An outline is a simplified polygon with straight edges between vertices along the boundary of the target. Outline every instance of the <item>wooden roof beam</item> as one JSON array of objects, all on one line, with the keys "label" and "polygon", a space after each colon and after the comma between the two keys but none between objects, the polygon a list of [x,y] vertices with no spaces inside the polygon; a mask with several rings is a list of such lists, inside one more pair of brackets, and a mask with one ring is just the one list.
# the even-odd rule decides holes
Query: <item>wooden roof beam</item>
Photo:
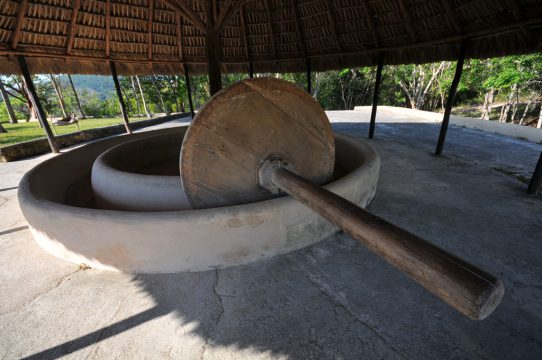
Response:
[{"label": "wooden roof beam", "polygon": [[22,24],[25,14],[27,6],[28,1],[26,0],[22,0],[19,6],[16,21],[14,32],[13,32],[11,40],[11,47],[16,50],[20,36]]},{"label": "wooden roof beam", "polygon": [[250,51],[246,26],[246,22],[245,15],[244,7],[243,5],[240,9],[240,19],[241,29],[243,34],[245,53],[248,62],[251,62],[251,56]]},{"label": "wooden roof beam", "polygon": [[148,60],[152,62],[153,39],[152,32],[153,34],[153,29],[154,7],[154,0],[148,0],[148,35],[147,43],[148,49]]},{"label": "wooden roof beam", "polygon": [[110,37],[111,39],[110,32],[110,22],[111,4],[111,0],[106,0],[106,6],[105,13],[106,11],[105,18],[105,29],[106,27],[105,36],[105,43],[106,41],[105,49],[106,57],[109,58],[110,56]]},{"label": "wooden roof beam", "polygon": [[360,1],[360,5],[365,13],[368,27],[368,31],[369,31],[373,39],[373,42],[376,48],[380,48],[380,43],[378,39],[375,23],[374,22],[370,10],[365,1]]},{"label": "wooden roof beam", "polygon": [[207,31],[207,25],[196,13],[185,0],[163,0],[165,4],[169,6],[179,13],[194,25],[199,31],[206,33]]},{"label": "wooden roof beam", "polygon": [[226,0],[225,6],[223,6],[216,22],[214,30],[219,31],[221,30],[228,24],[232,17],[236,15],[241,9],[244,5],[246,3],[251,0],[231,0],[233,1]]},{"label": "wooden roof beam", "polygon": [[67,47],[66,54],[70,54],[73,48],[76,30],[78,14],[80,6],[80,0],[75,0],[74,3],[72,11],[72,15],[69,30],[66,49]]},{"label": "wooden roof beam", "polygon": [[325,6],[328,19],[329,22],[332,29],[333,35],[335,39],[335,44],[337,49],[341,52],[343,51],[343,48],[341,44],[337,29],[336,23],[336,19],[332,9],[331,9],[329,5],[329,1],[325,0],[323,2]]},{"label": "wooden roof beam", "polygon": [[177,37],[178,53],[179,59],[182,63],[183,59],[182,38],[182,27],[181,20],[182,22],[181,16],[178,12],[176,15],[177,24],[176,22],[176,26]]},{"label": "wooden roof beam", "polygon": [[306,60],[308,54],[307,51],[307,47],[300,20],[299,10],[298,10],[296,1],[292,0],[291,5],[293,10],[296,26],[297,34],[300,40],[301,45],[303,54],[303,56]]},{"label": "wooden roof beam", "polygon": [[272,18],[269,0],[264,0],[265,7],[267,15],[268,21],[268,27],[271,44],[272,49],[273,57],[276,61],[277,55],[277,51],[276,47],[275,40],[274,32],[272,24]]},{"label": "wooden roof beam", "polygon": [[445,11],[447,16],[455,30],[457,34],[462,34],[463,30],[462,26],[457,17],[457,13],[455,11],[451,6],[448,0],[441,0],[441,3],[444,8]]},{"label": "wooden roof beam", "polygon": [[416,43],[417,39],[416,34],[414,30],[414,26],[409,12],[404,2],[404,0],[398,0],[399,7],[401,15],[405,23],[406,23],[409,34],[413,43]]}]

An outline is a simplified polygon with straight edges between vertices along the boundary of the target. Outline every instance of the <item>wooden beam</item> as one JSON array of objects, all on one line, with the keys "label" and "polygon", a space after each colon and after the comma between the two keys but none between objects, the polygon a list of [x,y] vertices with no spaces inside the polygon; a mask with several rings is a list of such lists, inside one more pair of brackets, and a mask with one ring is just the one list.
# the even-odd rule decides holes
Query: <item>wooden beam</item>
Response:
[{"label": "wooden beam", "polygon": [[188,99],[189,103],[189,106],[192,118],[194,118],[194,113],[195,115],[194,109],[191,90],[190,79],[188,70],[188,66],[185,62],[183,65],[185,79],[185,83],[187,90]]},{"label": "wooden beam", "polygon": [[335,39],[335,45],[339,52],[342,52],[343,50],[338,33],[336,23],[336,19],[334,14],[333,9],[331,9],[329,5],[329,1],[323,1],[324,4],[326,9],[326,13],[328,18],[328,22],[329,22],[332,29],[332,32]]},{"label": "wooden beam", "polygon": [[270,39],[272,49],[273,59],[277,60],[277,54],[275,40],[274,32],[272,24],[272,18],[269,0],[264,0],[265,7],[267,15],[268,21],[268,28]]},{"label": "wooden beam", "polygon": [[463,41],[460,46],[460,48],[456,68],[455,74],[451,85],[449,94],[446,105],[436,150],[435,153],[437,155],[441,155],[443,150],[444,144],[449,123],[450,114],[454,103],[457,89],[461,77],[466,51],[467,46],[467,42]]},{"label": "wooden beam", "polygon": [[222,27],[221,23],[223,23],[226,16],[229,12],[232,4],[232,0],[225,0],[223,5],[218,16],[214,25],[215,25],[214,31],[218,31],[217,30],[219,31]]},{"label": "wooden beam", "polygon": [[299,9],[298,11],[296,0],[292,0],[291,4],[293,12],[296,25],[296,29],[299,40],[301,44],[304,59],[305,57],[306,59],[308,54],[307,52],[307,48],[303,31],[300,20]]},{"label": "wooden beam", "polygon": [[109,63],[115,87],[115,88],[118,98],[123,120],[127,133],[131,134],[132,132],[129,122],[128,115],[125,104],[117,74],[116,67],[116,65],[114,61],[110,61]]},{"label": "wooden beam", "polygon": [[407,28],[407,32],[408,31],[412,41],[414,44],[417,40],[416,34],[414,30],[414,25],[411,18],[410,14],[404,2],[404,0],[398,0],[399,7],[403,20],[406,24]]},{"label": "wooden beam", "polygon": [[378,62],[375,82],[373,94],[372,107],[370,122],[369,133],[368,138],[373,140],[374,136],[377,108],[379,98],[381,81],[382,77],[382,73],[384,62],[384,53],[380,52],[378,56]]},{"label": "wooden beam", "polygon": [[241,9],[244,5],[246,3],[251,0],[233,0],[235,1],[231,6],[231,10],[230,8],[222,19],[220,15],[215,25],[215,31],[221,31],[228,24],[232,17],[236,15]]},{"label": "wooden beam", "polygon": [[247,59],[247,61],[251,62],[251,57],[249,45],[249,41],[247,33],[246,24],[246,19],[245,14],[244,7],[241,7],[240,12],[240,20],[241,28],[243,36],[245,52],[245,55]]},{"label": "wooden beam", "polygon": [[[199,31],[206,33],[207,31],[207,26],[205,22],[199,18],[199,17],[196,13],[185,0],[163,0],[165,4],[166,4],[179,13],[194,25]],[[202,2],[205,4],[207,1]]]},{"label": "wooden beam", "polygon": [[213,7],[207,3],[206,11],[207,15],[206,47],[207,65],[210,95],[212,96],[222,89],[222,79],[220,66],[221,54],[221,50],[219,33],[213,31],[214,25]]},{"label": "wooden beam", "polygon": [[18,11],[14,30],[12,35],[11,42],[11,47],[16,50],[20,37],[21,29],[27,6],[28,1],[26,0],[22,0],[18,8]]},{"label": "wooden beam", "polygon": [[535,194],[542,184],[542,153],[541,151],[540,156],[534,171],[528,187],[527,193],[531,194]]},{"label": "wooden beam", "polygon": [[66,49],[67,47],[66,54],[70,54],[73,48],[76,31],[77,22],[78,14],[80,6],[80,0],[75,0],[74,3],[72,11],[72,15],[70,25],[68,32],[67,44]]},{"label": "wooden beam", "polygon": [[368,29],[367,29],[370,33],[373,39],[373,42],[375,46],[375,48],[380,48],[380,42],[379,42],[375,24],[373,20],[372,15],[368,6],[366,2],[361,0],[360,5],[363,9],[366,15],[366,19],[368,27]]},{"label": "wooden beam", "polygon": [[23,56],[18,56],[18,60],[26,87],[29,93],[31,101],[35,108],[37,113],[39,123],[45,131],[46,136],[50,147],[53,153],[59,153],[59,148],[54,136],[52,132],[45,113],[34,86],[28,67],[26,60]]},{"label": "wooden beam", "polygon": [[148,37],[147,41],[148,49],[148,61],[152,61],[153,40],[152,36],[153,30],[154,6],[154,0],[148,0]]},{"label": "wooden beam", "polygon": [[106,57],[109,58],[110,56],[110,37],[111,39],[110,32],[110,20],[111,4],[111,0],[106,0],[106,6],[105,13],[106,11],[105,17],[105,30],[106,28],[105,35],[105,43],[106,41],[105,49]]},{"label": "wooden beam", "polygon": [[446,13],[447,17],[458,34],[462,34],[463,32],[462,26],[459,20],[458,19],[457,14],[450,4],[448,0],[441,0],[441,3]]},{"label": "wooden beam", "polygon": [[183,61],[183,57],[182,40],[182,30],[181,15],[177,13],[176,20],[177,18],[177,29],[176,27],[177,37],[178,52],[179,60],[182,61]]}]

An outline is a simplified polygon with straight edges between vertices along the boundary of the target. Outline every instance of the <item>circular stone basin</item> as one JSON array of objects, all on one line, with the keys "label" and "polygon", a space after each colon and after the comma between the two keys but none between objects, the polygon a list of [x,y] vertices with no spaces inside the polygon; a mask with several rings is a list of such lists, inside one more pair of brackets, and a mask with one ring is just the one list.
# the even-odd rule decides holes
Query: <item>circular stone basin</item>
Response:
[{"label": "circular stone basin", "polygon": [[187,210],[191,208],[182,186],[179,170],[179,154],[183,139],[178,133],[169,133],[145,138],[133,140],[113,147],[102,154],[95,160],[92,169],[91,181],[97,207],[103,209],[142,211],[158,211]]},{"label": "circular stone basin", "polygon": [[[47,160],[28,172],[21,181],[18,192],[19,204],[37,243],[48,252],[65,260],[101,269],[143,273],[194,271],[213,269],[242,264],[295,250],[317,242],[336,232],[338,228],[289,196],[241,205],[197,210],[160,211],[156,212],[97,209],[91,185],[91,168],[98,157],[112,147],[134,140],[148,139],[157,135],[176,135],[182,139],[188,127],[178,127],[110,138],[92,143]],[[380,162],[378,154],[366,143],[344,135],[335,134],[336,162],[333,180],[325,188],[363,207],[371,201],[376,191]]]}]

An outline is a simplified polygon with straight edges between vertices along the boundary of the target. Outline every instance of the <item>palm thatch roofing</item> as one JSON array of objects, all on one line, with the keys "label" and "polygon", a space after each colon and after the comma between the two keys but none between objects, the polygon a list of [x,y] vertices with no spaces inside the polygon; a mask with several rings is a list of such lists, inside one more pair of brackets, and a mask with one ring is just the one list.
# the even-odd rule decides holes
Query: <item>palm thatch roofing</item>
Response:
[{"label": "palm thatch roofing", "polygon": [[414,63],[456,59],[460,42],[467,41],[467,57],[487,57],[540,51],[542,47],[542,0],[255,0],[0,0],[0,74],[20,73],[16,55],[25,55],[32,73],[110,74],[109,61],[116,61],[118,74],[180,74],[186,62],[192,73],[206,73],[208,53],[219,59],[222,72],[246,72],[251,62],[256,72],[287,72],[304,71],[309,58],[313,69],[318,71],[376,64],[379,52],[385,53],[385,64]]}]

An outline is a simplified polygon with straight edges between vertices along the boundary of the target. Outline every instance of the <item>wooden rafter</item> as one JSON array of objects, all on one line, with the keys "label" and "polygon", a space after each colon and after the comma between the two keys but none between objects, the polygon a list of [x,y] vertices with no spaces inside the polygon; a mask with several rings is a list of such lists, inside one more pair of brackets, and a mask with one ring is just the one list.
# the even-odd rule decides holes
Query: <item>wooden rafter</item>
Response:
[{"label": "wooden rafter", "polygon": [[105,26],[106,30],[105,35],[105,40],[106,44],[105,49],[106,57],[109,58],[110,56],[110,37],[111,39],[110,32],[110,22],[111,4],[111,0],[106,0],[106,6],[105,13],[106,11],[105,18]]},{"label": "wooden rafter", "polygon": [[455,11],[451,6],[448,0],[441,0],[441,3],[445,11],[448,18],[455,30],[457,34],[462,34],[463,32],[462,26],[457,17],[457,13]]},{"label": "wooden rafter", "polygon": [[[207,30],[207,25],[197,14],[190,6],[185,0],[163,0],[165,4],[166,4],[178,12],[189,21],[197,28],[201,31],[205,33]],[[204,4],[208,2],[204,1]]]},{"label": "wooden rafter", "polygon": [[176,20],[177,20],[176,24],[177,24],[176,30],[177,34],[178,56],[180,61],[183,61],[183,57],[182,40],[182,22],[181,15],[177,13]]},{"label": "wooden rafter", "polygon": [[301,44],[304,59],[305,57],[306,59],[308,54],[307,52],[307,48],[304,35],[303,34],[303,30],[301,24],[299,12],[296,1],[292,0],[291,4],[293,11],[296,27],[298,37]]},{"label": "wooden rafter", "polygon": [[264,0],[268,21],[268,29],[271,42],[273,57],[275,59],[277,58],[277,54],[275,40],[274,32],[272,24],[272,18],[269,0]]},{"label": "wooden rafter", "polygon": [[153,34],[152,36],[153,31],[154,5],[154,0],[148,0],[148,37],[147,41],[148,55],[148,61],[152,61],[153,39]]},{"label": "wooden rafter", "polygon": [[217,29],[216,27],[220,27],[220,24],[223,22],[226,15],[229,11],[232,4],[232,0],[226,0],[223,5],[217,18],[216,17],[215,28],[215,32]]},{"label": "wooden rafter", "polygon": [[368,27],[368,29],[367,29],[371,35],[372,36],[375,47],[378,48],[380,47],[380,43],[378,39],[376,28],[375,24],[372,18],[372,15],[368,6],[365,1],[361,1],[360,4],[363,10],[366,15],[366,19]]},{"label": "wooden rafter", "polygon": [[414,30],[414,25],[411,18],[410,14],[404,2],[404,0],[398,0],[399,7],[401,15],[405,23],[410,36],[413,44],[414,43],[418,40],[417,39],[416,34]]},{"label": "wooden rafter", "polygon": [[16,22],[14,30],[11,41],[11,47],[16,50],[20,37],[22,24],[25,14],[27,6],[28,1],[26,0],[22,0],[19,6],[17,16]]},{"label": "wooden rafter", "polygon": [[331,9],[329,5],[329,1],[325,0],[322,2],[324,3],[328,19],[328,21],[330,24],[335,40],[335,44],[337,49],[341,52],[343,51],[343,48],[339,38],[336,23],[336,19],[334,14],[333,9]]},{"label": "wooden rafter", "polygon": [[74,3],[73,7],[71,20],[69,30],[66,49],[67,49],[65,53],[70,54],[73,48],[76,31],[77,22],[78,14],[80,6],[80,0],[75,0]]},{"label": "wooden rafter", "polygon": [[232,17],[236,15],[240,10],[249,0],[233,0],[229,6],[228,4],[228,8],[224,7],[220,14],[215,25],[215,31],[219,31],[222,29],[228,24]]},{"label": "wooden rafter", "polygon": [[248,62],[251,62],[251,56],[250,51],[246,26],[246,21],[244,7],[243,5],[240,9],[240,20],[241,28],[243,35],[245,54]]}]

